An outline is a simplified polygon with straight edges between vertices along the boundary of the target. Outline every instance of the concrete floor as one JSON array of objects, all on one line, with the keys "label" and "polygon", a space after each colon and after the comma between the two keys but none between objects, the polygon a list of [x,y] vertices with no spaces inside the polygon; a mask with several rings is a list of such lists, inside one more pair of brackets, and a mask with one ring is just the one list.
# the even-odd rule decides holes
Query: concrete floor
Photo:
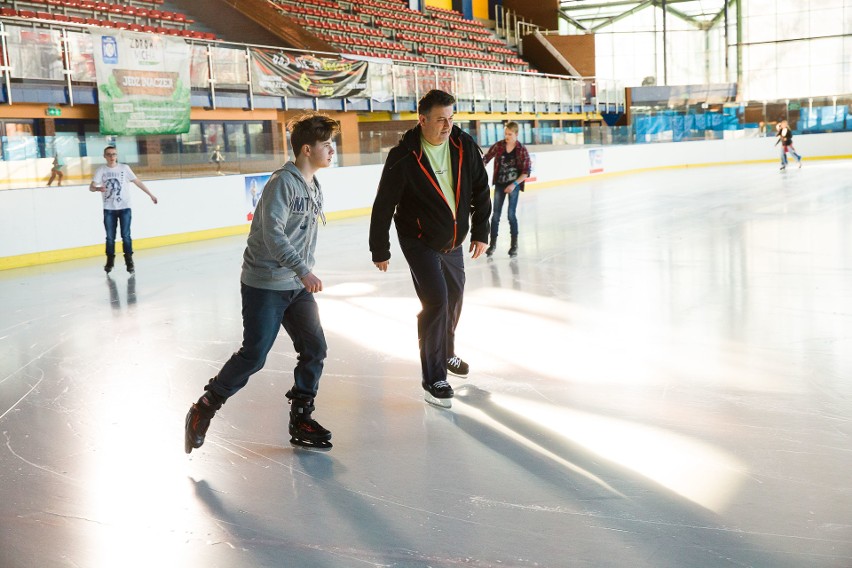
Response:
[{"label": "concrete floor", "polygon": [[292,382],[293,347],[283,332],[265,367],[214,419],[206,444],[188,456],[183,451],[183,419],[189,405],[241,340],[239,273],[244,236],[137,252],[137,276],[129,278],[122,268],[105,278],[99,258],[0,272],[0,563],[1,567],[458,567],[851,567],[852,554],[852,162],[848,161],[814,161],[782,174],[772,164],[660,171],[528,192],[520,198],[521,255],[510,261],[505,217],[498,255],[471,261],[457,351],[473,368],[468,381],[451,381],[458,392],[452,410],[433,408],[421,400],[415,319],[419,307],[404,259],[395,248],[389,273],[375,271],[367,249],[368,218],[334,221],[321,230],[316,272],[326,287],[317,297],[330,348],[314,416],[333,432],[334,450],[320,454],[290,447],[284,394]]}]

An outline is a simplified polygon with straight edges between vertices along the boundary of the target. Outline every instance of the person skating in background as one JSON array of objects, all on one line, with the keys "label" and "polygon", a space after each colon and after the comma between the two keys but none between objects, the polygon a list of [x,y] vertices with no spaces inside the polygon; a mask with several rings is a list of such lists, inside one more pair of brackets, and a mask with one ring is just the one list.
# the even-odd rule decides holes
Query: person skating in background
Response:
[{"label": "person skating in background", "polygon": [[106,262],[104,269],[108,274],[114,267],[116,232],[120,222],[124,258],[127,270],[131,273],[135,273],[131,232],[131,195],[128,184],[132,182],[146,193],[156,205],[158,200],[142,181],[135,175],[129,166],[118,162],[118,152],[115,146],[106,146],[103,154],[107,163],[96,170],[89,188],[91,192],[101,192],[103,196],[104,224],[106,233]]},{"label": "person skating in background", "polygon": [[519,229],[516,214],[519,195],[524,189],[524,182],[529,176],[531,172],[531,160],[528,152],[524,146],[518,139],[519,127],[517,123],[512,121],[506,124],[504,130],[504,140],[499,141],[490,148],[483,159],[485,165],[493,158],[495,162],[492,179],[494,183],[494,194],[491,223],[490,242],[486,253],[489,257],[494,254],[498,235],[498,228],[504,202],[507,196],[509,201],[507,214],[510,227],[511,242],[508,254],[513,257],[517,255]]},{"label": "person skating in background", "polygon": [[211,420],[224,403],[246,385],[250,377],[262,369],[281,327],[288,333],[299,356],[293,373],[294,384],[285,395],[290,404],[289,432],[292,444],[319,449],[331,449],[331,433],[312,418],[327,347],[314,294],[323,290],[322,281],[312,272],[319,222],[325,222],[321,187],[314,174],[320,169],[330,166],[334,152],[332,138],[339,129],[337,122],[322,114],[310,113],[296,118],[289,126],[295,160],[287,163],[271,175],[261,194],[252,221],[243,260],[241,279],[243,334],[242,345],[204,387],[205,393],[192,405],[185,418],[185,453],[202,446]]},{"label": "person skating in background", "polygon": [[222,171],[222,165],[225,160],[220,148],[221,147],[217,145],[211,153],[210,158],[211,162],[215,163],[216,167],[217,175],[224,175]]},{"label": "person skating in background", "polygon": [[464,259],[462,245],[469,229],[471,234],[470,251],[474,260],[485,251],[489,227],[490,207],[488,179],[479,148],[471,137],[453,124],[454,96],[439,90],[431,90],[418,103],[418,125],[404,134],[401,141],[388,155],[373,206],[370,227],[369,246],[374,264],[382,273],[388,271],[390,255],[389,225],[394,221],[402,251],[407,261],[422,309],[418,315],[418,333],[422,376],[421,383],[428,403],[450,407],[454,392],[447,380],[447,372],[463,377],[468,375],[470,366],[455,353],[455,332],[461,312],[465,281]]},{"label": "person skating in background", "polygon": [[787,120],[781,120],[777,126],[777,134],[776,147],[780,142],[781,146],[781,166],[780,168],[782,171],[786,169],[788,162],[787,154],[789,153],[793,155],[797,160],[798,167],[801,168],[802,164],[802,157],[796,151],[792,143],[793,136],[792,129],[790,128]]},{"label": "person skating in background", "polygon": [[64,165],[61,159],[56,155],[53,160],[52,165],[50,177],[47,183],[47,186],[51,186],[54,180],[57,179],[57,186],[61,186],[64,176],[62,169]]}]

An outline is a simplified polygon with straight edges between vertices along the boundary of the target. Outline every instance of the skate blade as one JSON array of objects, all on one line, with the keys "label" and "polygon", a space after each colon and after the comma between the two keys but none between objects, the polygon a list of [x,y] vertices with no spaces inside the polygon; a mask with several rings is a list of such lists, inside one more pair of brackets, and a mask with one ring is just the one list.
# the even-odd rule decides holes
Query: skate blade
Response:
[{"label": "skate blade", "polygon": [[316,451],[329,451],[333,447],[331,441],[312,442],[301,440],[295,438],[291,438],[290,442],[294,447],[299,448]]},{"label": "skate blade", "polygon": [[442,399],[437,398],[432,395],[427,391],[424,391],[424,400],[431,405],[441,408],[452,408],[452,399],[448,398]]},{"label": "skate blade", "polygon": [[467,374],[463,374],[457,373],[449,370],[446,372],[450,375],[452,375],[463,379],[467,379],[469,375],[469,373]]},{"label": "skate blade", "polygon": [[189,424],[191,416],[190,413],[188,413],[185,420],[185,453],[190,454],[192,450],[201,447],[201,444],[195,445],[193,438],[189,432]]}]

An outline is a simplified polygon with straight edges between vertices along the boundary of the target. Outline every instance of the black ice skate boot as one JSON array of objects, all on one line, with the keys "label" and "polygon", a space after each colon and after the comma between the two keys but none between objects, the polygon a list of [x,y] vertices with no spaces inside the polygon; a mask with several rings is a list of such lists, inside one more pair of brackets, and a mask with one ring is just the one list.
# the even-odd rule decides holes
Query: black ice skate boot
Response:
[{"label": "black ice skate boot", "polygon": [[287,395],[291,406],[290,413],[289,432],[291,436],[290,444],[316,450],[328,450],[332,448],[330,440],[332,436],[330,431],[321,426],[317,421],[313,420],[311,416],[314,409],[314,398],[303,398],[288,391]]},{"label": "black ice skate boot", "polygon": [[124,256],[127,271],[132,274],[135,273],[135,268],[132,256],[132,253],[129,254],[125,253]]},{"label": "black ice skate boot", "polygon": [[447,364],[447,371],[452,374],[456,376],[464,378],[468,376],[469,372],[469,365],[465,362],[459,357],[454,355],[448,359]]},{"label": "black ice skate boot", "polygon": [[491,257],[494,253],[496,249],[496,245],[497,237],[496,235],[491,235],[490,242],[488,249],[486,251],[486,256]]},{"label": "black ice skate boot", "polygon": [[185,423],[185,451],[188,455],[194,449],[200,448],[203,444],[211,420],[224,403],[225,399],[209,391],[200,397],[198,401],[192,405],[186,416]]},{"label": "black ice skate boot", "polygon": [[110,273],[114,266],[114,262],[115,256],[113,255],[107,255],[106,265],[105,263],[104,268],[104,269],[106,273]]},{"label": "black ice skate boot", "polygon": [[518,254],[518,235],[511,235],[511,241],[510,248],[508,252],[510,257],[516,257]]},{"label": "black ice skate boot", "polygon": [[440,380],[430,384],[423,382],[422,385],[425,391],[424,398],[427,403],[444,408],[451,408],[452,404],[452,399],[454,396],[454,392],[452,388],[446,380]]}]

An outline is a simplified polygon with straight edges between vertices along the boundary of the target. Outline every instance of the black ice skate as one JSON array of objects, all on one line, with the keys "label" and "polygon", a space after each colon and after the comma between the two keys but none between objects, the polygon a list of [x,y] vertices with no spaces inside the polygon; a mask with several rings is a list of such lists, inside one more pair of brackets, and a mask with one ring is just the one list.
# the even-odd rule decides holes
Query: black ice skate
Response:
[{"label": "black ice skate", "polygon": [[451,408],[452,404],[452,399],[454,396],[454,392],[452,388],[446,380],[439,380],[432,384],[422,383],[424,390],[424,400],[428,403],[443,408]]},{"label": "black ice skate", "polygon": [[456,376],[464,378],[468,376],[469,372],[469,365],[465,362],[459,357],[454,355],[448,359],[447,364],[447,371],[452,374]]},{"label": "black ice skate", "polygon": [[318,450],[328,450],[332,448],[330,440],[332,436],[330,431],[321,426],[318,422],[312,419],[311,415],[315,408],[312,399],[297,398],[288,392],[287,395],[291,403],[289,430],[291,437],[290,443],[297,446]]},{"label": "black ice skate", "polygon": [[200,448],[203,445],[210,422],[216,411],[202,403],[193,403],[186,416],[185,425],[185,451],[188,455],[194,449]]}]

